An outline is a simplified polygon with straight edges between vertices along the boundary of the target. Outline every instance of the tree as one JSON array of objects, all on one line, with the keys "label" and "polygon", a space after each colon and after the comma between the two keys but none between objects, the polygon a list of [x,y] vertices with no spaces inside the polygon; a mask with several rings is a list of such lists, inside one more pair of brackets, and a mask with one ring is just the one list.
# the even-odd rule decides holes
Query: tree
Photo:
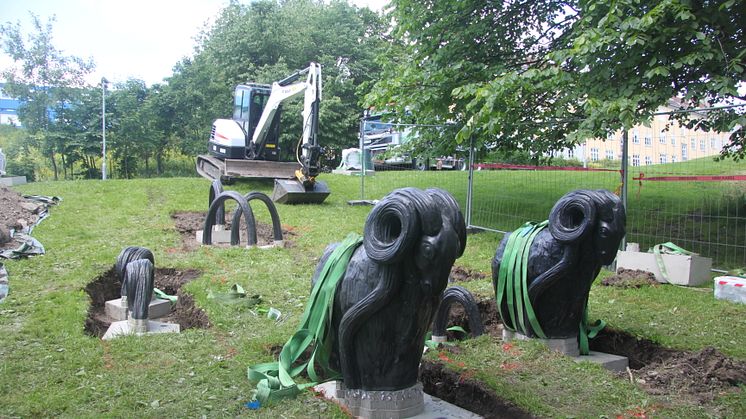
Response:
[{"label": "tree", "polygon": [[64,133],[58,130],[58,122],[65,117],[66,108],[74,98],[77,88],[84,86],[84,77],[94,69],[94,63],[72,56],[67,56],[53,46],[52,35],[53,16],[44,25],[35,14],[31,13],[32,29],[28,35],[23,34],[20,22],[15,24],[7,23],[0,26],[0,34],[3,51],[14,60],[14,64],[0,73],[6,81],[4,89],[8,94],[21,100],[22,105],[19,111],[19,119],[33,137],[39,140],[44,153],[49,159],[53,167],[55,180],[59,177],[56,156],[60,152],[64,157]]},{"label": "tree", "polygon": [[[360,100],[365,91],[358,91],[358,86],[365,86],[380,73],[374,59],[381,45],[381,35],[387,28],[379,16],[367,9],[360,9],[341,1],[324,2],[307,0],[293,0],[285,1],[259,0],[245,6],[233,1],[221,12],[213,26],[204,31],[199,39],[194,57],[182,60],[177,66],[164,91],[174,106],[174,130],[181,150],[186,154],[196,155],[204,152],[212,121],[217,118],[225,118],[231,114],[233,88],[238,84],[248,82],[270,83],[283,78],[297,69],[306,68],[311,61],[322,63],[324,88],[320,119],[320,141],[323,148],[336,149],[357,144],[358,121],[361,112]],[[300,133],[300,103],[291,101],[284,106],[281,143],[284,156],[288,158],[295,153],[295,146]]]},{"label": "tree", "polygon": [[[385,65],[385,77],[376,87],[369,101],[377,103],[395,99],[398,107],[408,106],[425,117],[456,121],[460,129],[457,140],[473,137],[510,149],[521,148],[541,153],[562,148],[591,137],[603,137],[606,133],[649,121],[653,113],[676,97],[688,108],[709,107],[746,99],[736,90],[745,83],[746,53],[746,8],[743,1],[645,0],[591,1],[506,1],[496,5],[489,1],[447,2],[417,2],[406,0],[392,0],[398,33],[403,39],[401,47],[407,60],[403,65]],[[730,143],[723,153],[738,158],[745,157],[743,108],[730,108],[708,113],[705,119],[696,119],[686,112],[675,115],[680,122],[690,127],[731,131]],[[403,87],[411,84],[419,91],[415,98],[406,97]],[[468,28],[463,35],[458,31],[444,31],[447,27],[461,24]]]},{"label": "tree", "polygon": [[128,179],[136,175],[139,162],[144,161],[146,174],[149,174],[149,160],[155,153],[156,143],[152,141],[154,137],[148,130],[151,116],[143,112],[145,103],[149,94],[149,90],[143,81],[138,79],[130,79],[123,83],[117,84],[111,95],[111,108],[112,114],[111,118],[112,152],[121,176]]}]

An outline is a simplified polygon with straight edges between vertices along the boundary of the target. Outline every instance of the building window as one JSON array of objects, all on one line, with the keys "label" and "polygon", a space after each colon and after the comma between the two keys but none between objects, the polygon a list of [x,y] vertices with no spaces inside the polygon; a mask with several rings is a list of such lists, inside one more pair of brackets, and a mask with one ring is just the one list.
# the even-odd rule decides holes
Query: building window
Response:
[{"label": "building window", "polygon": [[681,157],[682,161],[684,161],[688,160],[687,145],[688,144],[682,143],[681,146]]},{"label": "building window", "polygon": [[632,143],[635,144],[639,144],[639,137],[636,131],[634,134],[633,132],[633,136]]},{"label": "building window", "polygon": [[613,160],[614,158],[614,154],[613,150],[607,149],[606,152],[606,159],[609,160]]},{"label": "building window", "polygon": [[613,141],[614,139],[614,133],[612,132],[608,132],[610,133],[607,133],[606,139],[609,141]]},{"label": "building window", "polygon": [[676,163],[677,161],[677,159],[675,155],[672,155],[671,158],[671,163]]},{"label": "building window", "polygon": [[574,157],[574,149],[568,149],[567,155],[569,159],[575,158]]},{"label": "building window", "polygon": [[662,164],[666,164],[667,162],[667,155],[663,153],[662,152],[659,156],[659,163]]},{"label": "building window", "polygon": [[710,148],[714,150],[716,149],[716,140],[715,138],[711,138],[710,141]]},{"label": "building window", "polygon": [[591,148],[590,152],[592,161],[598,161],[599,159],[599,152],[598,148]]},{"label": "building window", "polygon": [[659,143],[665,145],[666,143],[666,138],[664,133],[660,133],[659,138]]},{"label": "building window", "polygon": [[645,156],[645,165],[652,165],[652,157],[650,156]]},{"label": "building window", "polygon": [[632,166],[640,166],[640,156],[638,155],[633,155],[632,158]]},{"label": "building window", "polygon": [[672,136],[671,139],[671,144],[672,146],[676,146],[676,138]]},{"label": "building window", "polygon": [[644,142],[645,146],[652,146],[652,138],[649,136],[645,136],[644,138]]},{"label": "building window", "polygon": [[693,137],[690,141],[690,147],[692,151],[695,151],[696,149],[696,143],[694,138]]}]

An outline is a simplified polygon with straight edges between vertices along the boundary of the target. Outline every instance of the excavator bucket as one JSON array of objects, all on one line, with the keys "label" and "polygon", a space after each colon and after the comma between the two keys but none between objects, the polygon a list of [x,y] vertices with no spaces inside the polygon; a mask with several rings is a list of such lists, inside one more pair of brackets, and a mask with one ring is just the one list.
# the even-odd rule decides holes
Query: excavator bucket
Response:
[{"label": "excavator bucket", "polygon": [[323,202],[330,193],[330,191],[324,182],[316,181],[311,189],[305,188],[301,182],[295,179],[275,179],[272,200],[277,203],[286,204],[319,204]]}]

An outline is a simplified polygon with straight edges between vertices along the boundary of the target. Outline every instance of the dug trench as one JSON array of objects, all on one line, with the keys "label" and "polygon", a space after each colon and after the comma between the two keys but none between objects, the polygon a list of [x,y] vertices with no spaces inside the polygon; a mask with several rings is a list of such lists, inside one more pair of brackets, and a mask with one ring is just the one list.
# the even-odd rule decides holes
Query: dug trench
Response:
[{"label": "dug trench", "polygon": [[[719,395],[741,391],[740,386],[746,384],[746,362],[729,357],[710,346],[698,351],[687,351],[668,348],[650,340],[636,337],[624,331],[607,327],[595,338],[590,341],[590,350],[628,357],[630,370],[617,374],[618,379],[631,380],[647,392],[654,395],[676,395],[700,404],[707,404]],[[495,339],[502,339],[502,325],[494,298],[476,298],[485,332]],[[470,333],[465,311],[455,303],[449,314],[449,326],[459,326]],[[449,332],[449,340],[464,339],[466,336],[459,332]],[[426,385],[426,393],[436,394],[438,389]],[[449,399],[449,395],[446,391],[443,398],[451,403],[460,404]]]},{"label": "dug trench", "polygon": [[[158,320],[163,322],[178,323],[182,331],[191,328],[208,328],[210,324],[207,314],[195,305],[193,297],[182,290],[183,285],[202,274],[196,270],[178,270],[171,268],[156,268],[154,279],[155,287],[169,295],[176,295],[178,298],[169,315]],[[105,302],[121,297],[121,284],[113,267],[86,285],[85,290],[91,301],[84,327],[85,333],[91,336],[102,338],[113,320],[105,314]]]}]

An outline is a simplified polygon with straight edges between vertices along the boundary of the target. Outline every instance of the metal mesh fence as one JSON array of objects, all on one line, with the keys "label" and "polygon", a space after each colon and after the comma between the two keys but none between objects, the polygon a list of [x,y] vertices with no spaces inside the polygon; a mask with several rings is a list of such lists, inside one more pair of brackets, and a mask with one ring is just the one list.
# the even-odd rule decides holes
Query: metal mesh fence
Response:
[{"label": "metal mesh fence", "polygon": [[728,133],[711,133],[689,130],[670,123],[669,114],[663,113],[656,116],[649,127],[640,127],[628,131],[629,142],[628,193],[627,211],[628,215],[627,241],[638,242],[643,250],[662,242],[670,241],[686,249],[713,259],[714,266],[727,269],[746,266],[746,175],[746,165],[728,160],[714,161],[728,137]]},{"label": "metal mesh fence", "polygon": [[[365,170],[366,176],[361,176],[361,199],[373,200],[381,198],[395,189],[405,187],[415,187],[424,189],[437,187],[449,191],[459,203],[462,208],[466,208],[466,202],[468,187],[468,176],[467,165],[468,149],[459,155],[432,155],[420,153],[416,155],[407,148],[408,137],[415,125],[376,122],[368,125],[366,129],[361,127],[362,139],[360,146],[363,155],[370,156],[369,165]],[[432,144],[433,149],[438,148],[439,144]],[[450,141],[447,137],[439,141]]]},{"label": "metal mesh fence", "polygon": [[440,156],[424,162],[404,156],[384,155],[372,150],[374,141],[360,141],[363,152],[373,154],[374,175],[361,177],[361,199],[379,199],[396,188],[411,186],[422,188],[439,187],[451,192],[463,208],[469,227],[499,232],[511,231],[530,220],[539,221],[546,219],[554,203],[564,194],[575,189],[607,189],[621,195],[626,186],[627,196],[627,242],[637,242],[644,251],[656,244],[670,241],[686,249],[713,259],[713,266],[722,269],[746,267],[746,164],[730,160],[714,161],[728,138],[728,133],[710,133],[686,129],[670,121],[668,112],[656,115],[650,126],[639,126],[628,131],[627,182],[624,186],[622,174],[623,133],[618,132],[602,140],[591,140],[560,155],[565,163],[553,167],[507,164],[487,157],[477,158],[469,165],[469,149],[459,156]]}]

